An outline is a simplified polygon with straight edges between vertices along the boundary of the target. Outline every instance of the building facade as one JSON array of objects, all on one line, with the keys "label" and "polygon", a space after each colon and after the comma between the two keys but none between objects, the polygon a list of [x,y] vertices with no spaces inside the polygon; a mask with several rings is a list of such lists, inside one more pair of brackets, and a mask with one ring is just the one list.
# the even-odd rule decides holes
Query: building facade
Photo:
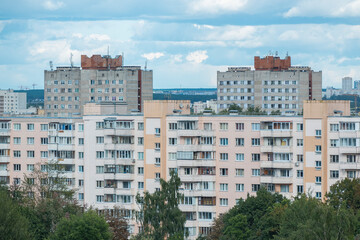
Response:
[{"label": "building facade", "polygon": [[0,114],[20,114],[26,111],[27,107],[27,94],[24,92],[15,92],[11,89],[7,90],[0,90]]},{"label": "building facade", "polygon": [[152,70],[142,70],[140,66],[123,66],[121,55],[113,59],[109,56],[102,57],[98,55],[94,55],[90,58],[82,54],[82,68],[76,67],[57,67],[56,70],[45,70],[44,75],[44,105],[46,117],[78,117],[82,115],[83,111],[83,105],[88,102],[109,104],[126,103],[128,114],[132,110],[143,111],[143,104],[144,100],[152,100],[153,75]]},{"label": "building facade", "polygon": [[342,79],[342,89],[344,92],[353,90],[353,79],[350,77],[345,77],[343,78]]},{"label": "building facade", "polygon": [[264,58],[255,57],[254,62],[255,71],[248,67],[229,67],[227,72],[217,72],[218,108],[219,111],[227,108],[232,104],[236,104],[243,108],[247,108],[251,106],[261,108],[268,113],[279,110],[283,114],[290,112],[302,112],[304,100],[322,100],[322,72],[315,72],[309,67],[301,67],[291,66],[291,60],[289,56],[284,59],[277,57],[268,56]]},{"label": "building facade", "polygon": [[37,168],[44,169],[47,163],[57,162],[65,168],[66,185],[76,190],[76,197],[83,206],[92,206],[100,211],[112,211],[116,205],[129,220],[131,233],[138,233],[139,227],[135,218],[135,213],[138,209],[135,199],[136,194],[145,191],[153,192],[160,188],[160,177],[168,181],[171,171],[176,171],[182,182],[181,191],[185,196],[180,205],[187,219],[185,226],[189,234],[189,239],[195,239],[199,234],[208,235],[214,219],[234,206],[238,200],[254,194],[263,186],[271,192],[278,192],[290,199],[300,193],[306,193],[322,200],[332,184],[341,179],[360,177],[360,117],[350,117],[349,101],[303,101],[304,111],[303,116],[252,116],[230,115],[190,115],[190,101],[145,101],[143,113],[124,115],[92,115],[87,113],[81,118],[45,118],[32,117],[0,118],[0,180],[9,184],[21,184],[24,175],[29,175]]}]

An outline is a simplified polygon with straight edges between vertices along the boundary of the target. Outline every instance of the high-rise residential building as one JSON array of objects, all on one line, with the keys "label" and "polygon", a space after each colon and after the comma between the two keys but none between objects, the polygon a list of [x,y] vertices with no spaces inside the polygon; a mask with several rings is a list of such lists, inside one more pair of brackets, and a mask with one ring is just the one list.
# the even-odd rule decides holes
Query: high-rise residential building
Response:
[{"label": "high-rise residential building", "polygon": [[359,90],[360,90],[360,80],[355,80],[354,83],[354,89]]},{"label": "high-rise residential building", "polygon": [[0,90],[0,114],[18,114],[23,112],[26,111],[27,107],[27,94],[24,92],[15,92],[11,89],[7,89],[9,90]]},{"label": "high-rise residential building", "polygon": [[[25,174],[29,175],[37,168],[46,169],[46,164],[57,162],[63,166],[65,182],[69,187],[74,189],[80,204],[103,211],[113,212],[114,207],[118,207],[124,216],[129,219],[130,230],[133,234],[140,230],[135,217],[135,211],[140,210],[135,200],[136,194],[144,191],[155,192],[160,188],[160,177],[168,181],[171,171],[176,171],[182,182],[180,190],[184,197],[179,206],[186,216],[185,228],[189,231],[189,240],[209,233],[214,218],[227,211],[235,205],[238,200],[255,194],[262,185],[272,192],[277,192],[289,198],[293,197],[300,193],[305,193],[323,200],[331,185],[340,179],[360,177],[359,150],[360,116],[350,116],[350,101],[304,101],[304,115],[290,116],[194,115],[190,115],[190,101],[145,101],[143,113],[120,115],[93,115],[100,110],[86,111],[81,118],[26,117],[0,118],[0,181],[10,184],[21,184]],[[95,109],[100,105],[92,104]]]},{"label": "high-rise residential building", "polygon": [[346,77],[342,78],[342,90],[345,91],[351,91],[353,86],[353,81],[351,77]]},{"label": "high-rise residential building", "polygon": [[283,114],[290,112],[301,112],[303,108],[303,100],[321,100],[322,96],[322,71],[316,72],[309,67],[305,67],[291,66],[291,59],[289,55],[284,59],[277,57],[269,56],[262,58],[256,56],[254,59],[254,71],[249,67],[229,67],[227,71],[223,72],[217,71],[218,109],[220,111],[227,108],[232,104],[236,104],[243,108],[247,108],[251,106],[261,108],[268,113],[279,110]]},{"label": "high-rise residential building", "polygon": [[82,115],[84,104],[90,102],[107,105],[126,104],[127,108],[129,114],[132,110],[143,111],[143,100],[152,100],[153,75],[152,70],[142,70],[140,66],[123,66],[121,55],[114,58],[107,56],[94,55],[90,58],[85,55],[81,55],[81,68],[77,67],[57,67],[56,70],[45,70],[44,95],[44,105],[46,117],[74,117]]}]

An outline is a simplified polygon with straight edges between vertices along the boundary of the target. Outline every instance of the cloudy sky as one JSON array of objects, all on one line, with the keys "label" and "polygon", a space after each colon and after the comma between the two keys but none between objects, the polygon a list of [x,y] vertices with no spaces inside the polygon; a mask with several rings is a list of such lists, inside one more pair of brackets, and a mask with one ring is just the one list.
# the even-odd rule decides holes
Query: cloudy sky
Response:
[{"label": "cloudy sky", "polygon": [[37,84],[36,88],[43,88],[43,71],[49,68],[49,61],[53,61],[55,67],[70,64],[69,56],[72,52],[75,65],[80,66],[80,54],[107,54],[108,45],[112,56],[124,53],[125,65],[144,65],[147,58],[148,69],[154,69],[154,88],[203,87],[216,87],[216,71],[225,69],[229,66],[253,66],[253,56],[262,56],[278,51],[279,56],[283,58],[287,53],[292,57],[292,65],[306,65],[323,72],[323,87],[331,86],[340,87],[342,77],[349,76],[360,80],[360,0],[198,0],[96,0],[14,0],[1,2],[0,13],[0,89],[11,88],[18,89],[22,86],[32,88],[32,84]]}]

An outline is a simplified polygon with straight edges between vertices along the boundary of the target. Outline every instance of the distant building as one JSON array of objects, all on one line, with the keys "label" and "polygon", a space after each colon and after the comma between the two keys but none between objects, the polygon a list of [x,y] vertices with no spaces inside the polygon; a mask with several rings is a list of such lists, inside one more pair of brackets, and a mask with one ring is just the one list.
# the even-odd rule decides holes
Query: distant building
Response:
[{"label": "distant building", "polygon": [[7,90],[0,90],[0,114],[18,114],[24,111],[26,111],[27,103],[27,94],[24,92],[15,92],[11,89]]},{"label": "distant building", "polygon": [[355,80],[354,83],[354,89],[359,90],[360,90],[360,80]]},{"label": "distant building", "polygon": [[345,77],[343,78],[342,79],[342,90],[345,91],[351,91],[352,89],[352,85],[353,81],[351,77]]},{"label": "distant building", "polygon": [[90,58],[85,55],[81,55],[81,68],[77,67],[57,67],[56,70],[45,70],[44,95],[44,101],[45,115],[48,117],[74,117],[83,115],[83,105],[88,102],[97,103],[126,103],[129,113],[134,109],[143,112],[143,100],[152,100],[153,92],[153,74],[152,70],[142,70],[140,66],[123,66],[122,56],[118,56],[114,58],[107,56],[94,55]]},{"label": "distant building", "polygon": [[291,66],[291,59],[288,55],[284,60],[279,57],[268,56],[264,58],[254,57],[254,70],[248,67],[229,67],[226,72],[217,72],[218,107],[219,111],[227,108],[232,104],[236,104],[245,109],[251,106],[259,107],[269,113],[274,110],[279,110],[284,114],[290,111],[301,112],[303,108],[303,100],[322,100],[322,71],[316,72],[309,67],[303,67]]},{"label": "distant building", "polygon": [[194,114],[198,114],[203,113],[205,109],[210,109],[216,113],[218,112],[217,109],[217,101],[215,100],[208,100],[205,102],[200,101],[198,102],[194,102],[193,104],[193,108]]}]

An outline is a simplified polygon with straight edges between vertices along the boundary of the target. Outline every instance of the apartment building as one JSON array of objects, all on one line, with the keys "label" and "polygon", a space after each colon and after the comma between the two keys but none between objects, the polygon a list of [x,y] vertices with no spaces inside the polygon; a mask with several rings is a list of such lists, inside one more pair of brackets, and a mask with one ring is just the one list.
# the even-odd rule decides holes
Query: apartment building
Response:
[{"label": "apartment building", "polygon": [[83,104],[90,102],[111,105],[121,104],[125,103],[127,107],[125,113],[129,113],[134,109],[140,112],[143,112],[143,100],[152,100],[153,75],[152,70],[142,70],[140,66],[123,66],[121,55],[114,58],[107,56],[94,55],[90,58],[85,55],[81,55],[81,67],[57,67],[56,70],[44,70],[44,103],[45,113],[47,117],[80,117],[83,112]]},{"label": "apartment building", "polygon": [[254,71],[249,67],[229,67],[227,71],[223,72],[217,71],[218,108],[220,111],[227,108],[232,104],[236,104],[246,109],[250,106],[259,107],[268,113],[279,110],[282,114],[291,113],[297,113],[302,111],[304,100],[322,100],[322,72],[315,72],[309,67],[305,67],[291,66],[291,59],[288,55],[284,60],[279,57],[267,56],[263,58],[256,56],[254,58]]},{"label": "apartment building", "polygon": [[255,194],[262,185],[272,192],[278,192],[289,198],[293,197],[300,193],[306,193],[324,201],[325,194],[336,181],[346,178],[360,177],[360,116],[350,116],[349,101],[304,101],[304,114],[295,116],[190,115],[190,101],[145,101],[143,113],[123,115],[98,115],[96,111],[85,112],[83,118],[2,118],[0,122],[0,180],[8,183],[21,184],[24,174],[30,174],[36,168],[44,169],[46,163],[57,161],[64,166],[67,184],[76,191],[76,197],[82,205],[94,207],[101,211],[112,211],[116,205],[129,220],[131,233],[138,233],[139,227],[135,218],[135,213],[138,209],[135,199],[136,194],[145,191],[153,192],[160,188],[160,177],[168,181],[171,171],[176,171],[182,182],[181,191],[185,196],[180,205],[187,219],[185,226],[190,235],[188,239],[195,239],[199,234],[208,235],[214,218],[225,212],[235,205],[238,200]]},{"label": "apartment building", "polygon": [[27,94],[24,92],[15,92],[11,89],[7,89],[9,90],[0,90],[0,114],[20,114],[26,111],[27,107]]}]

